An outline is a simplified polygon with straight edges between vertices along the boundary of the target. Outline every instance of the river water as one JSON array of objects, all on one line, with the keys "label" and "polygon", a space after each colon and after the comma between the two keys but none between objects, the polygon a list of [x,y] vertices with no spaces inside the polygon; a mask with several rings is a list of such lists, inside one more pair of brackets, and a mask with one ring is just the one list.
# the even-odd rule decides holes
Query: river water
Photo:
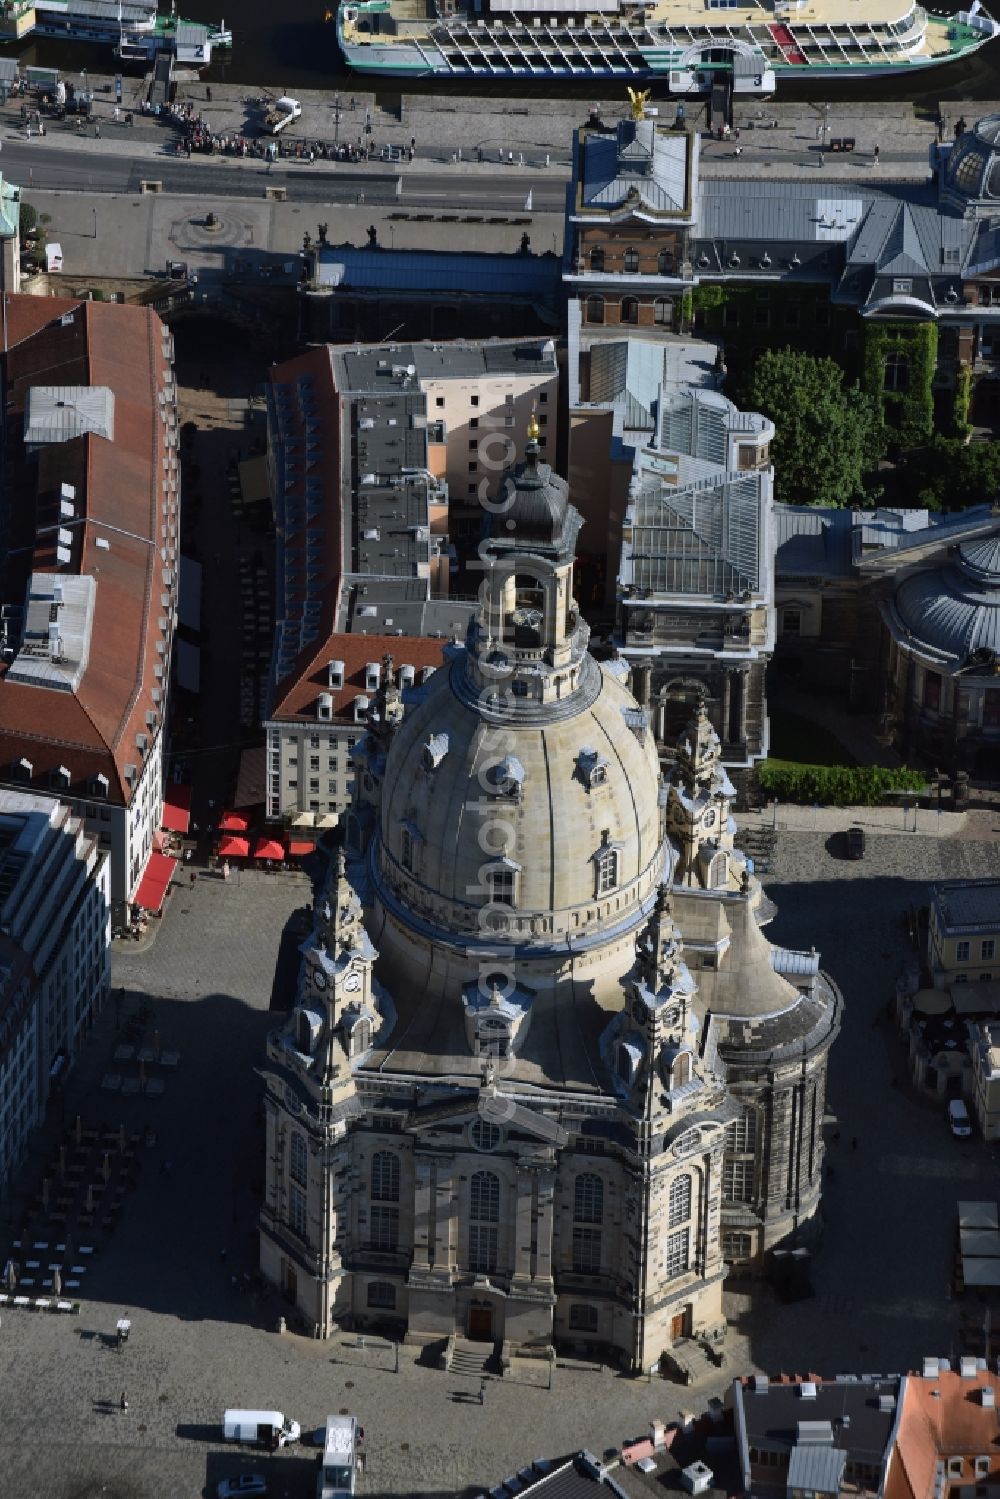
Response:
[{"label": "river water", "polygon": [[[272,90],[302,88],[373,92],[387,101],[399,96],[399,81],[354,76],[345,66],[336,44],[335,27],[324,22],[325,0],[232,0],[236,13],[224,14],[225,0],[177,0],[177,12],[194,21],[227,23],[234,35],[232,53],[218,52],[212,69],[202,74],[206,81],[223,81]],[[996,99],[1000,93],[1000,37],[965,61],[865,83],[842,80],[821,87],[803,83],[781,85],[780,97],[789,100],[897,100],[909,98],[924,106],[952,100]],[[406,93],[483,94],[493,97],[537,98],[541,107],[547,97],[588,100],[626,98],[624,80],[555,83],[522,81],[492,82],[406,80]],[[68,76],[85,68],[104,75],[116,70],[112,48],[61,42],[44,38],[0,51],[19,56],[23,64],[58,67]],[[654,100],[666,91],[653,86]]]}]

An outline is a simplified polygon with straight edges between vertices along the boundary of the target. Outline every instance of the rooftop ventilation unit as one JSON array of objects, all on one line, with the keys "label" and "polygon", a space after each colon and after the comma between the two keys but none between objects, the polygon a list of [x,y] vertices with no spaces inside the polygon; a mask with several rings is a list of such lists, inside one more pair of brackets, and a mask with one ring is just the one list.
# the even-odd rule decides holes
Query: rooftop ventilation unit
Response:
[{"label": "rooftop ventilation unit", "polygon": [[800,1398],[804,1400],[815,1400],[817,1397],[817,1388],[815,1382],[811,1381],[803,1381],[799,1387]]},{"label": "rooftop ventilation unit", "polygon": [[993,1385],[983,1385],[981,1388],[981,1402],[983,1407],[988,1408],[995,1408],[995,1391]]},{"label": "rooftop ventilation unit", "polygon": [[758,1394],[766,1394],[769,1387],[769,1381],[767,1375],[757,1374],[752,1377],[751,1382],[751,1386],[754,1392]]},{"label": "rooftop ventilation unit", "polygon": [[959,1369],[961,1379],[970,1379],[975,1378],[977,1371],[977,1359],[973,1356],[962,1356],[960,1360]]},{"label": "rooftop ventilation unit", "polygon": [[891,1412],[895,1409],[896,1403],[895,1395],[889,1394],[880,1394],[878,1398],[878,1408],[880,1412],[885,1413]]},{"label": "rooftop ventilation unit", "polygon": [[924,1378],[936,1378],[940,1371],[940,1364],[938,1358],[925,1357],[922,1366],[922,1374]]}]

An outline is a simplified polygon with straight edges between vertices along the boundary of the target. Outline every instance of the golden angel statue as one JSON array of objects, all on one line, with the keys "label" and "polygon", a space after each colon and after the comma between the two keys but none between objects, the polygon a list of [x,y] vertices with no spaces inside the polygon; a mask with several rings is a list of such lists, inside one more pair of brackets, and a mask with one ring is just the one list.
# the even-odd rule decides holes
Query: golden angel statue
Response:
[{"label": "golden angel statue", "polygon": [[645,115],[645,108],[649,101],[652,89],[640,90],[627,86],[627,90],[631,101],[631,118],[635,121],[642,121]]}]

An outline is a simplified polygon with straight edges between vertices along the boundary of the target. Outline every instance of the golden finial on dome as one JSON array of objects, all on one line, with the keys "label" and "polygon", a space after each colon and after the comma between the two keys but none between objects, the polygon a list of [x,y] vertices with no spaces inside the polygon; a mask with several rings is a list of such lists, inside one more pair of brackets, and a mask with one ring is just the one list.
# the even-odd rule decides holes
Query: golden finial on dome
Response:
[{"label": "golden finial on dome", "polygon": [[527,438],[529,442],[537,443],[540,437],[540,429],[535,408],[533,405],[531,415],[527,429]]}]

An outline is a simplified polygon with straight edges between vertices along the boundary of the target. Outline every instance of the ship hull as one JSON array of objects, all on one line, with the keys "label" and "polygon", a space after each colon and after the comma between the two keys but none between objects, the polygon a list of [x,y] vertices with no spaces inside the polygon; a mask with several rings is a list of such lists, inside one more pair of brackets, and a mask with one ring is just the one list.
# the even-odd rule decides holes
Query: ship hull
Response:
[{"label": "ship hull", "polygon": [[[611,66],[594,59],[585,66],[572,66],[556,55],[544,66],[526,66],[515,57],[496,59],[489,65],[450,61],[434,42],[409,43],[405,41],[356,43],[345,37],[338,23],[338,44],[348,66],[355,72],[373,75],[465,79],[531,79],[558,81],[613,79],[668,82],[670,94],[686,95],[710,92],[713,75],[727,69],[725,64],[704,64],[679,68],[676,53],[644,53]],[[781,81],[862,79],[869,80],[923,71],[967,57],[992,38],[985,34],[963,46],[961,50],[931,55],[902,56],[894,61],[843,63],[797,63],[761,57],[761,74],[735,77],[736,92],[769,96]],[[713,40],[706,36],[705,51],[713,47]]]}]

